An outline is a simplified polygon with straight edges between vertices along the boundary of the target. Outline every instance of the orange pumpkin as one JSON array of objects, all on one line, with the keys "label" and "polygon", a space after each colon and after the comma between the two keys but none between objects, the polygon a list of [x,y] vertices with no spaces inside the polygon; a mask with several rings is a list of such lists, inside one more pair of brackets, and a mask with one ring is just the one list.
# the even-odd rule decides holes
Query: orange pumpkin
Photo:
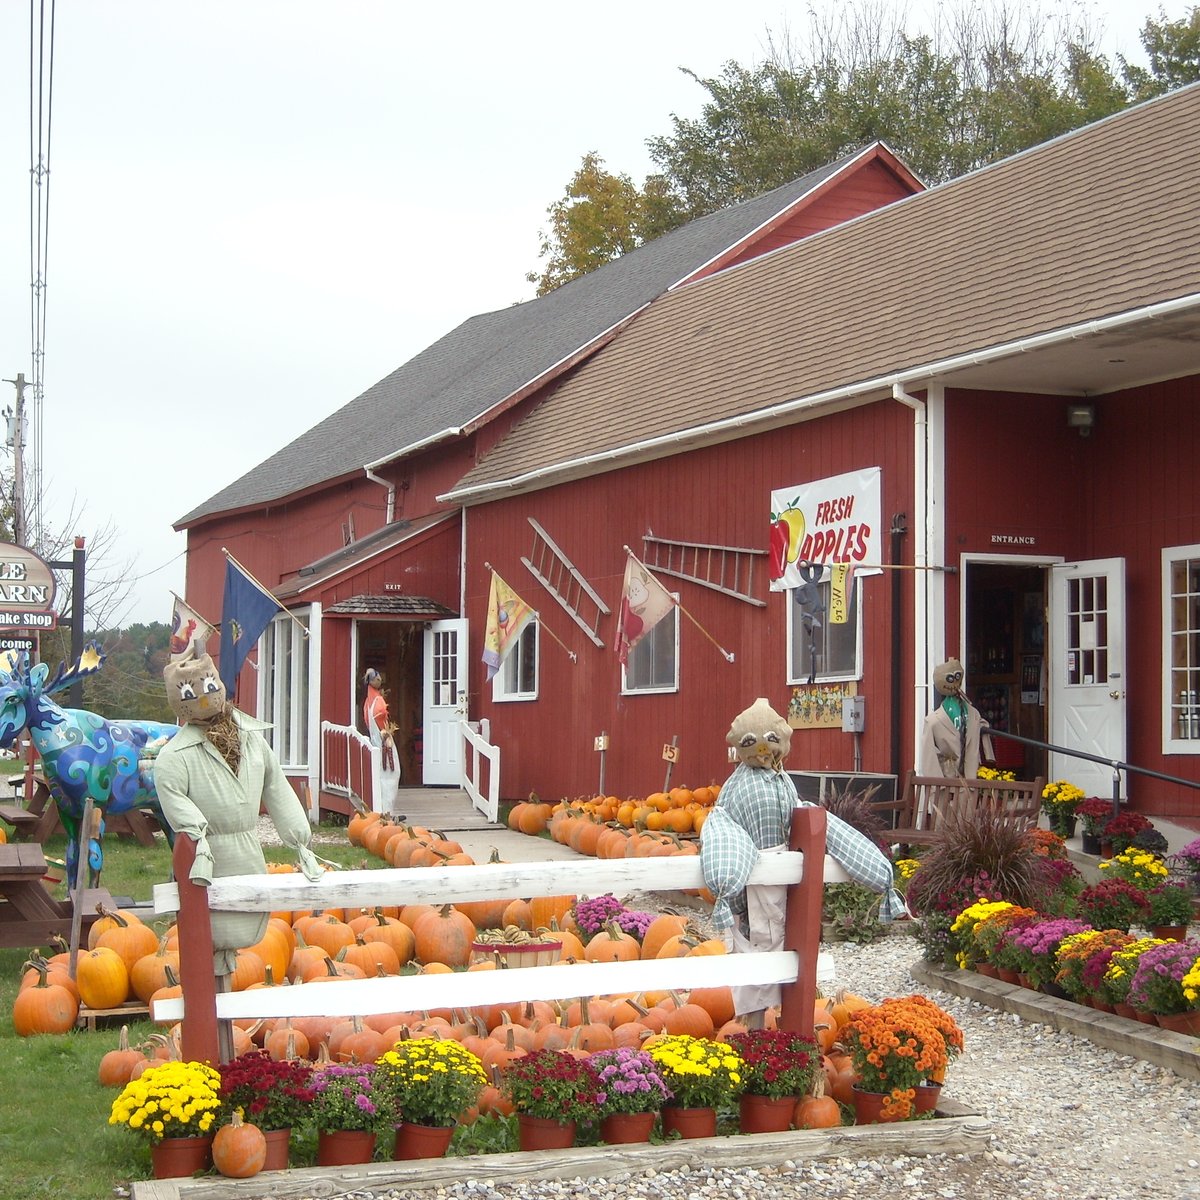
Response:
[{"label": "orange pumpkin", "polygon": [[129,1082],[135,1064],[146,1061],[146,1056],[141,1050],[130,1047],[128,1039],[128,1027],[123,1025],[120,1031],[118,1047],[103,1054],[98,1067],[98,1077],[100,1085],[104,1087],[122,1087]]},{"label": "orange pumpkin", "polygon": [[78,957],[76,979],[81,1002],[91,1008],[98,1009],[114,1008],[124,1003],[129,993],[129,973],[120,955],[110,947],[98,947]]},{"label": "orange pumpkin", "polygon": [[794,1111],[793,1123],[797,1129],[816,1129],[837,1127],[841,1125],[841,1111],[837,1100],[825,1093],[825,1085],[823,1073],[818,1072],[814,1080],[812,1092],[798,1101]]},{"label": "orange pumpkin", "polygon": [[262,1170],[265,1163],[267,1146],[265,1135],[257,1126],[244,1122],[236,1110],[229,1124],[220,1128],[214,1138],[212,1148],[213,1165],[221,1175],[233,1178],[246,1178],[255,1176]]},{"label": "orange pumpkin", "polygon": [[426,914],[416,922],[414,929],[416,958],[424,964],[439,963],[452,967],[467,967],[471,956],[471,946],[477,931],[469,919],[451,904],[446,904],[441,908]]},{"label": "orange pumpkin", "polygon": [[48,983],[44,966],[39,969],[39,981],[18,993],[13,1005],[12,1018],[14,1030],[18,1036],[46,1033],[57,1034],[65,1033],[73,1027],[78,1013],[79,1003],[77,998],[62,985]]}]

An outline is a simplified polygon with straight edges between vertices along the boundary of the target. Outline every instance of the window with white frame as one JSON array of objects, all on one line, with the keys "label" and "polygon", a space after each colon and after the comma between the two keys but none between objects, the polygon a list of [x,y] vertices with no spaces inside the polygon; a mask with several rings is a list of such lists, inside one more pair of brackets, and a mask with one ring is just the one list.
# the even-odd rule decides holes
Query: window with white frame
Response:
[{"label": "window with white frame", "polygon": [[1177,547],[1165,547],[1162,552],[1163,634],[1163,749],[1175,753],[1200,753],[1200,544]]},{"label": "window with white frame", "polygon": [[860,580],[854,579],[851,585],[847,618],[844,623],[833,624],[830,619],[831,582],[827,580],[804,588],[794,588],[785,593],[787,600],[787,680],[789,684],[854,680],[862,678],[862,633]]},{"label": "window with white frame", "polygon": [[309,647],[305,632],[310,617],[307,612],[277,614],[260,639],[259,672],[262,700],[259,711],[261,718],[273,726],[263,733],[286,769],[306,767],[308,763]]},{"label": "window with white frame", "polygon": [[493,677],[493,701],[519,701],[536,700],[538,695],[539,621],[530,619]]},{"label": "window with white frame", "polygon": [[[679,635],[678,608],[674,606],[630,651],[623,671],[622,691],[626,694],[660,693],[678,691],[679,683]],[[678,600],[678,593],[672,593],[674,599]]]}]

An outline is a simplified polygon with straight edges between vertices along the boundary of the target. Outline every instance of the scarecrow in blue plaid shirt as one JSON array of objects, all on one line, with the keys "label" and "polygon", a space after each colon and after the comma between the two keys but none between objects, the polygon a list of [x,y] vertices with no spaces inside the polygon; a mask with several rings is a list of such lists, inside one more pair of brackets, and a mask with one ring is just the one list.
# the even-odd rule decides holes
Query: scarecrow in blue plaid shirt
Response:
[{"label": "scarecrow in blue plaid shirt", "polygon": [[[706,885],[715,897],[713,923],[732,951],[766,951],[783,949],[786,888],[781,885],[746,885],[759,854],[786,850],[792,810],[803,803],[782,764],[790,748],[791,727],[762,697],[735,718],[725,740],[737,753],[740,762],[722,789],[701,833],[701,860]],[[853,879],[882,894],[880,920],[888,921],[907,913],[903,898],[895,889],[892,863],[875,843],[835,815],[828,814],[826,850]],[[732,987],[735,1010],[750,1028],[761,1028],[767,1010],[779,1004],[779,984]]]}]

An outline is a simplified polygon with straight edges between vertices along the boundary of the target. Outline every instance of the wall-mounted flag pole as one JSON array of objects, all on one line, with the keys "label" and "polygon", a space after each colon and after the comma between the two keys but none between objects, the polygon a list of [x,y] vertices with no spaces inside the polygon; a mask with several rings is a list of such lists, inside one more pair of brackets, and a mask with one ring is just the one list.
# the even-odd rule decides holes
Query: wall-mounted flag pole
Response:
[{"label": "wall-mounted flag pole", "polygon": [[493,678],[519,636],[530,620],[537,620],[540,629],[561,647],[574,664],[578,657],[545,625],[540,613],[522,600],[498,574],[489,562],[485,561],[483,565],[492,575],[484,643],[483,661],[488,666],[488,679]]},{"label": "wall-mounted flag pole", "polygon": [[730,664],[735,661],[734,653],[725,650],[685,607],[674,598],[645,564],[641,562],[627,545],[623,545],[627,560],[621,600],[615,649],[622,666],[626,664],[629,652],[673,607],[678,608],[717,649]]}]

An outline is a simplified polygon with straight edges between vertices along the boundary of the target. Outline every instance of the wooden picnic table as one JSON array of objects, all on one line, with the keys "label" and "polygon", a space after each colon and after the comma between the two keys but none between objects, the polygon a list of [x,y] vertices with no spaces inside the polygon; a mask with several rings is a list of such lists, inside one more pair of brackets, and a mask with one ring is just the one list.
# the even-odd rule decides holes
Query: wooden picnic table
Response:
[{"label": "wooden picnic table", "polygon": [[[33,774],[32,779],[32,793],[25,804],[0,804],[0,818],[13,826],[13,840],[43,844],[56,834],[63,832],[57,805],[53,800],[48,782],[42,775]],[[131,837],[144,846],[154,846],[154,833],[157,823],[141,809],[131,809],[124,812],[105,814],[106,832],[124,837]],[[23,778],[16,781],[23,786]]]},{"label": "wooden picnic table", "polygon": [[[68,940],[71,933],[72,906],[70,901],[56,901],[42,882],[48,868],[42,847],[39,843],[0,844],[0,947],[34,947],[47,944],[56,934]],[[105,888],[84,890],[82,904],[82,927],[85,933],[92,922],[97,919],[96,905],[113,906],[112,897]]]}]

